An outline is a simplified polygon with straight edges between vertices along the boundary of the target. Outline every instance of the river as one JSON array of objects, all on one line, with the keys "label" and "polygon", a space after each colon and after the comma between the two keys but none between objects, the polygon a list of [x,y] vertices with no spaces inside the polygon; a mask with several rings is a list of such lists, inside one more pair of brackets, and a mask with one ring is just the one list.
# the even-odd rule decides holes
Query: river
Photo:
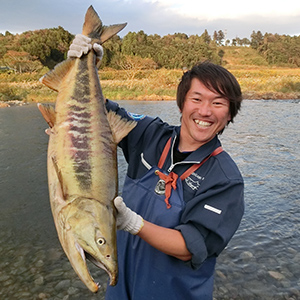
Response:
[{"label": "river", "polygon": [[[300,299],[300,198],[299,194],[300,140],[299,124],[300,112],[300,101],[279,101],[245,100],[234,124],[230,124],[221,137],[224,149],[229,152],[239,167],[245,179],[245,193],[246,211],[240,227],[227,247],[219,257],[217,262],[214,299]],[[83,285],[74,272],[64,254],[58,241],[52,218],[48,197],[46,169],[46,155],[48,138],[44,131],[47,126],[35,105],[0,109],[0,299],[104,299],[107,276],[102,270],[90,265],[93,276],[102,286],[99,293],[94,295]],[[175,102],[151,102],[121,101],[122,105],[131,112],[159,116],[166,121],[173,124],[179,124],[179,115]],[[121,156],[119,162],[120,181],[122,185],[126,168],[124,160]]]}]

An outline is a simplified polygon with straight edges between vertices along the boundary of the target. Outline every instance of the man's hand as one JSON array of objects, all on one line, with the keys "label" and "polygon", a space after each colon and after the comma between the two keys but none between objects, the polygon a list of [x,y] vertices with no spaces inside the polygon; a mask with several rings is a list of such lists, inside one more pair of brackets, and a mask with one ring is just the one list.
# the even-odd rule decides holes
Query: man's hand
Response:
[{"label": "man's hand", "polygon": [[102,60],[103,56],[103,48],[100,44],[94,43],[92,46],[91,42],[91,38],[88,37],[82,34],[77,34],[74,39],[71,45],[70,46],[67,56],[69,58],[80,58],[83,54],[87,54],[92,48],[95,52],[97,57],[97,65]]},{"label": "man's hand", "polygon": [[114,203],[118,213],[117,216],[117,229],[126,231],[134,235],[138,234],[143,227],[144,226],[144,222],[142,217],[127,207],[123,201],[122,197],[117,197],[114,199]]},{"label": "man's hand", "polygon": [[158,250],[164,253],[175,257],[181,260],[186,261],[191,260],[192,255],[187,248],[185,241],[180,231],[175,229],[162,227],[146,221],[144,221],[142,217],[127,207],[123,201],[122,197],[115,197],[114,202],[115,206],[118,212],[117,217],[117,229],[126,231],[132,234],[137,235],[149,244]]}]

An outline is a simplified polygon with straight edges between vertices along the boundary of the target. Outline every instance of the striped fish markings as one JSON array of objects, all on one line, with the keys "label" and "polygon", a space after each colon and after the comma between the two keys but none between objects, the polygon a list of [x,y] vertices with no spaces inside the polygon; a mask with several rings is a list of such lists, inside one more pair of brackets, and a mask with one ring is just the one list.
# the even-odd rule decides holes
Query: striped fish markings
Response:
[{"label": "striped fish markings", "polygon": [[[73,268],[80,278],[92,292],[97,292],[98,288],[87,267],[86,258],[98,266],[106,270],[110,277],[110,285],[116,285],[118,271],[116,242],[116,212],[112,200],[117,196],[118,188],[117,163],[117,143],[133,129],[136,123],[122,119],[113,112],[107,113],[96,66],[96,53],[91,49],[88,54],[76,59],[67,59],[41,78],[41,82],[58,92],[55,108],[49,105],[38,104],[39,109],[50,127],[45,131],[49,134],[48,155],[47,162],[49,195],[53,217],[60,242]],[[92,39],[92,43],[102,43],[124,28],[126,24],[114,25],[105,28],[92,6],[87,11],[82,33]]]}]

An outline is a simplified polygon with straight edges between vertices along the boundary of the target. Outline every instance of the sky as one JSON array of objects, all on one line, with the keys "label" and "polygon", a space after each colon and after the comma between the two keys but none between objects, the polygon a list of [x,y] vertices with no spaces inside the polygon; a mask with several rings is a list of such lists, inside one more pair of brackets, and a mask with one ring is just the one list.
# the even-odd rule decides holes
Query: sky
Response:
[{"label": "sky", "polygon": [[14,34],[30,30],[34,30],[61,26],[73,34],[81,33],[85,13],[89,6],[93,5],[104,25],[108,25],[127,22],[129,24],[118,34],[122,37],[130,31],[135,32],[142,30],[147,34],[157,34],[161,36],[177,33],[196,34],[201,35],[206,28],[211,37],[215,31],[223,30],[227,39],[240,38],[250,38],[252,32],[275,33],[293,36],[300,35],[300,1],[290,0],[281,1],[275,0],[254,0],[250,1],[232,0],[127,0],[7,0],[0,0],[0,32],[4,34],[7,31]]}]

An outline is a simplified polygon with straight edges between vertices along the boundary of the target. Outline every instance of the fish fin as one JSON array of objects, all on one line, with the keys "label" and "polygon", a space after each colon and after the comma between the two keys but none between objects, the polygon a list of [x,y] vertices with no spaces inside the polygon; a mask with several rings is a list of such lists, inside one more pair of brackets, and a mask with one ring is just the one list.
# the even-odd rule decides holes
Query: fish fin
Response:
[{"label": "fish fin", "polygon": [[54,106],[49,104],[42,104],[38,103],[37,105],[42,115],[50,127],[51,129],[54,126],[56,118],[56,115]]},{"label": "fish fin", "polygon": [[53,156],[51,157],[54,168],[59,182],[59,185],[61,189],[60,190],[61,194],[61,198],[65,200],[67,199],[67,194],[65,189],[64,188],[63,180],[61,170],[60,170],[58,165],[57,162],[56,158]]},{"label": "fish fin", "polygon": [[94,9],[92,5],[88,8],[88,9],[85,16],[85,20],[83,25],[82,34],[87,36],[91,38],[99,38],[100,34],[102,30],[102,22],[97,13]]},{"label": "fish fin", "polygon": [[128,23],[123,23],[121,24],[116,24],[108,26],[103,28],[103,30],[101,34],[101,44],[108,40],[108,39],[116,34],[124,28],[127,24]]},{"label": "fish fin", "polygon": [[117,144],[126,136],[127,136],[130,131],[136,126],[137,122],[133,121],[130,121],[118,115],[113,111],[109,111],[107,114],[107,118],[111,128],[114,139],[114,140]]},{"label": "fish fin", "polygon": [[116,34],[121,30],[127,25],[127,23],[108,26],[103,26],[102,22],[96,11],[94,9],[92,5],[88,8],[88,9],[85,16],[85,20],[82,31],[82,34],[87,36],[91,38],[92,40],[92,44],[97,43],[103,44],[101,43],[103,43],[111,37]]},{"label": "fish fin", "polygon": [[47,73],[42,77],[40,78],[40,82],[44,84],[50,88],[56,91],[59,91],[60,87],[60,85],[63,79],[69,72],[73,67],[75,63],[76,59],[68,59],[62,62],[57,65],[56,65],[54,69]]}]

